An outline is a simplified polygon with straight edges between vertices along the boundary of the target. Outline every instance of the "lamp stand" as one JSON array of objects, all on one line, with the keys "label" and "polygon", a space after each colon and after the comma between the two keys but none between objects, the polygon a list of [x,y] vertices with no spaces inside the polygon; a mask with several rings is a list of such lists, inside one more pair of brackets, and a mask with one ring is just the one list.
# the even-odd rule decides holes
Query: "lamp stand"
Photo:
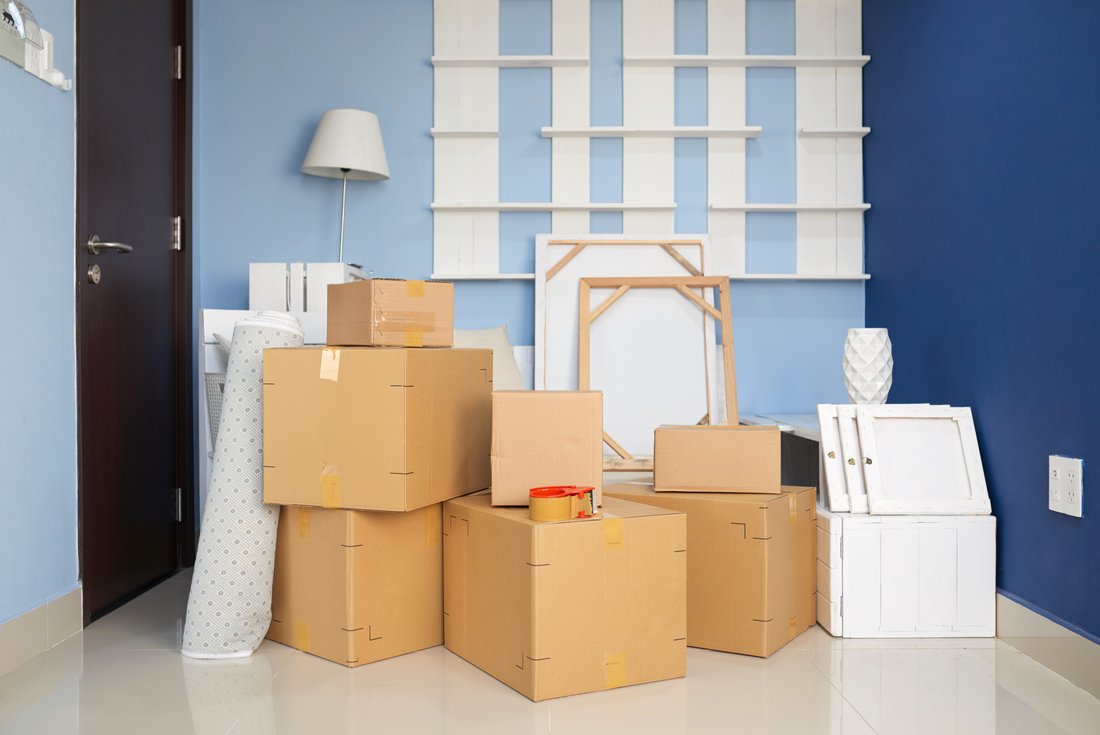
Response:
[{"label": "lamp stand", "polygon": [[340,232],[339,253],[339,262],[344,264],[344,224],[346,205],[346,192],[348,176],[350,169],[346,168],[341,168],[343,175],[342,200],[341,207]]}]

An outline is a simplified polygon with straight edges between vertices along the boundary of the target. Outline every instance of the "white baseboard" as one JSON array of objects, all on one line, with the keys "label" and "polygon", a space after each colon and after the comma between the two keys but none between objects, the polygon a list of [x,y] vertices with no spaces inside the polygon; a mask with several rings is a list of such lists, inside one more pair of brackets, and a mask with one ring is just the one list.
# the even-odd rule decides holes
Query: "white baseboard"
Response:
[{"label": "white baseboard", "polygon": [[1000,639],[1082,689],[1100,699],[1100,645],[999,593],[997,597],[997,634]]},{"label": "white baseboard", "polygon": [[82,589],[80,587],[0,625],[0,677],[82,630],[83,625],[82,602]]}]

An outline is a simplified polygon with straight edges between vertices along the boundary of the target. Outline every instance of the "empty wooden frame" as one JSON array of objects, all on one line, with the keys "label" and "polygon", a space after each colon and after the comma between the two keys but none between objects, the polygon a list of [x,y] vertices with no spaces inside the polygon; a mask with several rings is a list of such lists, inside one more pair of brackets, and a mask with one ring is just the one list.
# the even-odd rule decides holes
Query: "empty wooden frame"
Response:
[{"label": "empty wooden frame", "polygon": [[[730,285],[728,277],[693,276],[689,277],[624,277],[582,278],[579,282],[579,315],[578,386],[580,390],[590,390],[591,324],[631,289],[672,289],[700,308],[705,316],[715,319],[720,325],[722,343],[726,423],[734,426],[739,422],[734,371],[732,324],[730,304]],[[637,459],[604,431],[604,441],[622,460],[605,461],[605,469],[618,470],[637,470],[652,469],[652,459]],[[593,310],[591,306],[591,292],[592,288],[616,290],[609,297]],[[692,289],[706,289],[718,289],[718,309],[696,293]]]}]

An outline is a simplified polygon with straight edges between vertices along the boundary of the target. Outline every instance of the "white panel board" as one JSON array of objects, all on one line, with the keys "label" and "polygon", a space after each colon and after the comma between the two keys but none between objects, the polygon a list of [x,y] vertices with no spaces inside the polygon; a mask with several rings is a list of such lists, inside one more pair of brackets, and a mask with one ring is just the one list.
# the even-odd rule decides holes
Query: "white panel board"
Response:
[{"label": "white panel board", "polygon": [[957,529],[957,557],[958,571],[956,579],[957,616],[955,622],[955,631],[964,634],[970,632],[976,635],[992,635],[996,604],[995,595],[989,592],[995,588],[996,562],[996,525],[993,516],[985,517],[956,517],[955,522]]},{"label": "white panel board", "polygon": [[[449,203],[497,201],[499,197],[499,142],[496,136],[479,135],[463,136],[436,137],[434,144],[434,202]],[[446,130],[499,131],[499,71],[496,67],[437,66],[434,71],[434,127]],[[437,212],[434,216],[434,273],[499,273],[499,214],[490,210],[469,213]],[[499,51],[499,0],[435,0],[435,55],[451,57],[494,57]]]},{"label": "white panel board", "polygon": [[882,631],[894,633],[914,633],[917,629],[917,617],[920,566],[918,561],[921,539],[917,527],[907,524],[897,527],[877,526],[880,540],[880,566],[878,570],[880,578],[880,626]]},{"label": "white panel board", "polygon": [[[671,203],[675,196],[675,141],[667,137],[631,137],[623,140],[623,203]],[[628,127],[670,127],[675,121],[675,92],[674,71],[672,67],[627,67],[623,67],[623,126]],[[674,32],[674,0],[623,0],[623,56],[673,54],[675,49]],[[623,231],[639,234],[668,234],[674,231],[675,216],[673,211],[624,211],[623,216]]]},{"label": "white panel board", "polygon": [[[634,454],[652,454],[652,416],[660,416],[658,423],[696,423],[709,410],[705,400],[699,404],[696,394],[709,385],[711,416],[722,420],[718,392],[720,386],[714,323],[709,319],[702,336],[703,322],[700,310],[675,292],[657,289],[629,293],[593,323],[591,345],[592,385],[605,390],[605,424],[612,436]],[[573,243],[556,244],[543,234],[537,238],[536,271],[535,389],[572,390],[577,388],[579,278],[585,277],[618,276],[686,276],[691,274],[658,245],[662,239],[630,235],[585,235],[560,238],[591,242],[548,280],[547,273],[573,249]],[[677,235],[676,240],[698,240],[700,244],[677,244],[676,253],[707,275],[710,246],[707,236]],[[691,335],[688,349],[676,350],[669,346],[683,335]],[[593,292],[593,309],[607,292]],[[650,382],[656,376],[665,376],[657,389]],[[642,354],[653,345],[660,347],[651,356]]]},{"label": "white panel board", "polygon": [[920,592],[917,607],[917,628],[923,632],[950,632],[955,625],[957,606],[956,594],[958,569],[957,550],[957,530],[953,524],[923,529],[920,534],[918,587]]},{"label": "white panel board", "polygon": [[[584,138],[553,138],[552,143],[551,177],[552,187],[552,201],[556,203],[588,202],[590,197],[590,142]],[[590,122],[590,76],[588,67],[559,67],[552,69],[552,125],[556,127],[573,128],[587,127]],[[590,54],[590,15],[589,0],[552,0],[552,49],[555,56],[583,57],[588,58]],[[585,232],[589,230],[590,217],[588,211],[553,211],[552,216],[552,233]]]},{"label": "white panel board", "polygon": [[[713,138],[708,141],[708,197],[711,202],[741,203],[745,201],[745,140],[733,138]],[[711,67],[707,73],[708,99],[708,126],[723,128],[734,128],[746,125],[745,94],[745,69],[741,67]],[[745,213],[740,211],[712,210],[708,212],[708,227],[710,231],[714,256],[714,274],[745,274]],[[708,53],[718,55],[738,56],[745,54],[745,0],[709,0],[707,4],[708,20]]]}]

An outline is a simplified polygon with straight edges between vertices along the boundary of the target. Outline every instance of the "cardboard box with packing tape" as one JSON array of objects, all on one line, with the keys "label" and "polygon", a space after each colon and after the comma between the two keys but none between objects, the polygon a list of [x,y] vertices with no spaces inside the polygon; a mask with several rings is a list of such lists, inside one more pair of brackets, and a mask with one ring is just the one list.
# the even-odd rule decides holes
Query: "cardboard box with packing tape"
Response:
[{"label": "cardboard box with packing tape", "polygon": [[288,506],[281,510],[275,565],[271,627],[266,635],[270,640],[352,667],[442,644],[442,553],[441,504],[437,504],[407,513],[383,513]]},{"label": "cardboard box with packing tape", "polygon": [[386,511],[409,511],[490,486],[490,444],[492,361],[491,350],[305,347],[264,351],[264,501],[268,503]]},{"label": "cardboard box with packing tape", "polygon": [[449,347],[453,345],[453,284],[446,282],[373,278],[355,282],[330,285],[328,289],[327,344],[334,345],[429,347]]},{"label": "cardboard box with packing tape", "polygon": [[767,657],[816,623],[815,545],[816,525],[815,487],[783,487],[781,494],[689,493],[657,493],[647,484],[620,484],[605,488],[605,498],[620,498],[687,513],[687,638],[688,646]]},{"label": "cardboard box with packing tape", "polygon": [[530,521],[527,508],[494,507],[487,492],[449,501],[444,506],[444,615],[445,645],[453,652],[534,701],[684,676],[686,668],[685,635],[685,516],[681,513],[619,500],[606,500],[602,516],[559,522]]}]

